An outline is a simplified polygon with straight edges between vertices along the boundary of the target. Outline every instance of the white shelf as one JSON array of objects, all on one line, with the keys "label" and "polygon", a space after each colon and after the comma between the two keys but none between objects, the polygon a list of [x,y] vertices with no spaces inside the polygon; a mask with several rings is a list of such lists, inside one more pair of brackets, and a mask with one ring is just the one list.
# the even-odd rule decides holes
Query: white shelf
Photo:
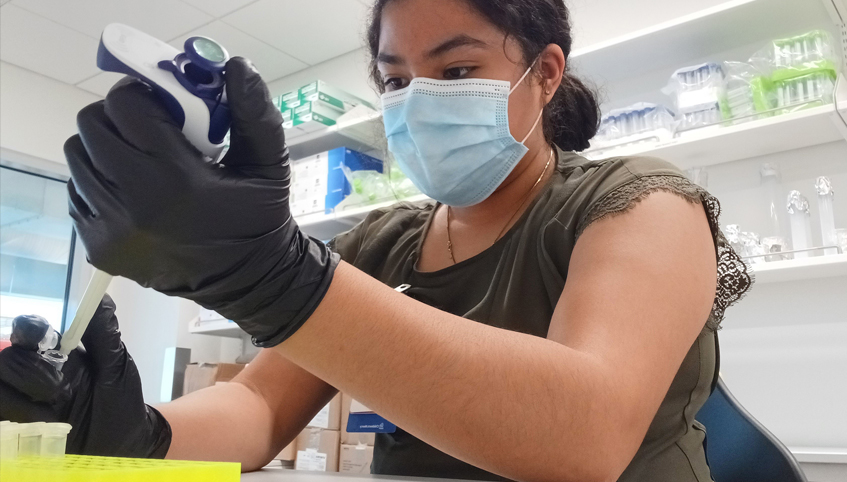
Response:
[{"label": "white shelf", "polygon": [[712,127],[693,130],[669,141],[626,146],[610,151],[605,151],[600,157],[631,155],[646,155],[658,157],[673,163],[682,169],[708,166],[844,140],[847,135],[847,125],[837,112],[834,104],[830,104],[727,127]]},{"label": "white shelf", "polygon": [[847,448],[813,447],[791,447],[790,450],[795,457],[800,462],[807,463],[842,464],[847,464]]},{"label": "white shelf", "polygon": [[385,142],[384,130],[381,113],[372,110],[364,106],[360,106],[341,116],[338,120],[336,125],[319,129],[311,132],[300,131],[296,128],[286,130],[286,140],[289,146],[291,159],[296,160],[341,147],[345,147],[365,153],[384,148]]},{"label": "white shelf", "polygon": [[847,276],[847,254],[839,254],[841,255],[821,256],[791,260],[753,264],[757,284],[762,284],[823,278]]},{"label": "white shelf", "polygon": [[240,338],[247,335],[236,323],[224,319],[217,321],[205,322],[201,324],[197,324],[197,319],[189,325],[189,332],[192,334],[197,334],[235,338]]},{"label": "white shelf", "polygon": [[301,216],[294,219],[306,234],[321,240],[328,240],[336,235],[349,230],[363,220],[372,210],[388,207],[401,202],[416,202],[429,200],[427,196],[422,195],[400,200],[388,200],[384,202],[349,208],[331,214],[319,213]]},{"label": "white shelf", "polygon": [[570,58],[577,74],[608,82],[637,77],[645,73],[666,70],[668,78],[673,71],[698,59],[709,58],[717,53],[731,50],[740,46],[763,43],[770,40],[821,28],[832,29],[832,18],[823,0],[731,0],[686,16],[607,41],[574,50]]}]

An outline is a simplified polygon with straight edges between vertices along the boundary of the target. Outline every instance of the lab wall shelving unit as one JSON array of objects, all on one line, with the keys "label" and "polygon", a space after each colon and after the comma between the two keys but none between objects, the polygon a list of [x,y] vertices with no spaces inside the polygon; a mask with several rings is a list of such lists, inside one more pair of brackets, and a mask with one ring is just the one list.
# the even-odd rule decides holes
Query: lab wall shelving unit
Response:
[{"label": "lab wall shelving unit", "polygon": [[[847,211],[847,29],[847,0],[731,0],[649,28],[575,50],[570,63],[576,73],[601,88],[604,112],[639,102],[671,103],[660,91],[677,68],[706,62],[743,61],[774,39],[789,37],[817,29],[828,30],[839,44],[840,67],[834,103],[730,126],[692,130],[670,140],[647,142],[597,154],[599,158],[612,155],[647,155],[666,159],[682,169],[705,168],[710,173],[709,190],[723,202],[722,224],[737,223],[745,230],[768,217],[764,205],[758,208],[758,167],[766,162],[779,164],[785,186],[803,191],[817,209],[812,184],[816,176],[829,175],[834,182],[839,210]],[[847,480],[847,411],[843,410],[847,399],[847,253],[754,264],[753,269],[757,282],[749,296],[738,306],[729,310],[721,333],[721,371],[725,381],[748,410],[791,447],[812,480],[820,482]],[[838,227],[847,227],[847,212],[838,214]]]},{"label": "lab wall shelving unit", "polygon": [[221,318],[221,319],[203,323],[199,323],[197,319],[191,321],[189,325],[189,332],[192,334],[219,336],[229,338],[241,338],[248,335],[232,321]]}]

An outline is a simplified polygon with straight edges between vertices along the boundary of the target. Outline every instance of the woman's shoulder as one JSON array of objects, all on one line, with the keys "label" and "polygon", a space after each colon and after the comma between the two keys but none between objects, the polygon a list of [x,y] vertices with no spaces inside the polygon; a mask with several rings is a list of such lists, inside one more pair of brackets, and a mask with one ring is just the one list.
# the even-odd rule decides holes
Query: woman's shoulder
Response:
[{"label": "woman's shoulder", "polygon": [[566,178],[575,176],[584,181],[590,179],[596,183],[610,186],[635,180],[643,177],[656,176],[668,176],[685,177],[683,171],[673,164],[661,158],[649,156],[624,156],[599,159],[588,159],[577,154],[569,154],[559,166]]},{"label": "woman's shoulder", "polygon": [[663,159],[647,156],[624,156],[593,160],[571,153],[560,165],[560,191],[567,194],[566,209],[559,213],[572,222],[572,228],[577,237],[593,222],[606,216],[624,212],[652,193],[662,191],[673,193],[690,202],[698,203],[704,201],[709,195],[704,189],[690,181],[678,167]]},{"label": "woman's shoulder", "polygon": [[361,252],[373,250],[371,244],[377,241],[381,244],[391,244],[407,234],[424,228],[427,220],[435,205],[435,201],[431,200],[414,201],[401,201],[391,206],[375,209],[369,212],[363,221],[349,231],[338,235],[328,243],[330,248],[341,256],[343,260],[355,264],[356,259]]}]

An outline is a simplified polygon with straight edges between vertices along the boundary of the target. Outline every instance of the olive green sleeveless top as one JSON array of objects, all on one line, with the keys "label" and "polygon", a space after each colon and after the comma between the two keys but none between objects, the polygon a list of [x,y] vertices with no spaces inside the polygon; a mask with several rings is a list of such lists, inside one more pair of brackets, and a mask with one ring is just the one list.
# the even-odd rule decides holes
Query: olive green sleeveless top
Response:
[{"label": "olive green sleeveless top", "polygon": [[[675,166],[656,158],[638,157],[590,161],[575,154],[559,151],[557,170],[522,217],[503,238],[479,255],[437,272],[420,272],[416,268],[422,242],[437,205],[433,203],[403,203],[373,212],[357,227],[333,240],[329,245],[346,261],[391,287],[412,285],[406,294],[433,307],[491,326],[546,338],[553,312],[563,290],[574,245],[586,227],[602,217],[621,214],[653,191],[670,191],[693,203],[701,203],[707,212],[716,246],[718,274],[714,307],[709,319],[703,319],[704,329],[687,354],[638,451],[619,481],[682,482],[711,482],[703,446],[705,432],[694,416],[710,395],[717,371],[716,332],[726,307],[740,298],[752,284],[747,268],[729,246],[718,227],[719,204],[715,198],[687,180]],[[397,433],[377,435],[372,472],[376,474],[498,481],[504,479],[458,460],[430,446],[398,427]]]}]

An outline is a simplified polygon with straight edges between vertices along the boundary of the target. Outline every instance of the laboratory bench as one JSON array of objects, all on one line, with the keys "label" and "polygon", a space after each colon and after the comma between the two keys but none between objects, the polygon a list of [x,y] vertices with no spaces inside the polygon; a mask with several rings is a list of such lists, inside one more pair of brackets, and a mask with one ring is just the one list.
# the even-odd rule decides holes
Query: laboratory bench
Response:
[{"label": "laboratory bench", "polygon": [[280,468],[266,468],[260,471],[242,474],[241,478],[241,482],[360,482],[368,480],[372,480],[389,482],[393,481],[400,482],[460,482],[446,479],[399,477],[322,472],[312,472],[298,471]]}]

